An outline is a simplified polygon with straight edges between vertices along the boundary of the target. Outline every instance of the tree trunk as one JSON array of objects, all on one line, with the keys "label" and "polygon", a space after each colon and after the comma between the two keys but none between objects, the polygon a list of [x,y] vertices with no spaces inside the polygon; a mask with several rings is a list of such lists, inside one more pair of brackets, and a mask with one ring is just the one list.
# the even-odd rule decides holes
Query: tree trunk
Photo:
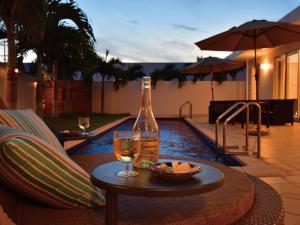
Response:
[{"label": "tree trunk", "polygon": [[70,99],[71,97],[70,90],[71,92],[70,88],[70,84],[69,80],[66,80],[66,76],[67,75],[63,74],[62,79],[63,95],[63,112],[65,113],[69,113],[70,111]]},{"label": "tree trunk", "polygon": [[11,20],[5,21],[7,31],[8,53],[8,66],[7,79],[6,100],[8,108],[10,108],[14,109],[17,107],[17,103],[18,87],[17,76],[15,72],[15,70],[17,67],[16,56],[15,37],[14,22]]},{"label": "tree trunk", "polygon": [[43,104],[43,86],[42,69],[42,53],[38,51],[37,53],[36,70],[37,83],[36,96],[36,113],[41,117],[43,117],[43,113],[44,109]]},{"label": "tree trunk", "polygon": [[54,62],[52,66],[53,81],[54,87],[54,98],[53,103],[54,111],[54,115],[57,116],[58,112],[57,100],[58,96],[57,89],[57,83],[58,67],[58,63],[56,62]]},{"label": "tree trunk", "polygon": [[65,99],[67,111],[68,113],[73,111],[70,110],[72,110],[71,103],[71,82],[70,80],[66,80],[66,86],[67,84],[66,93],[66,99]]},{"label": "tree trunk", "polygon": [[67,108],[66,97],[67,93],[66,88],[67,90],[66,85],[65,75],[63,73],[62,80],[62,95],[63,109],[63,113],[66,113],[67,112]]},{"label": "tree trunk", "polygon": [[105,86],[105,77],[104,75],[100,75],[102,76],[101,91],[101,113],[103,116],[104,112],[104,102],[105,96],[104,98]]},{"label": "tree trunk", "polygon": [[214,102],[214,87],[213,80],[214,82],[213,78],[213,74],[211,71],[210,75],[211,89],[212,102],[213,100]]}]

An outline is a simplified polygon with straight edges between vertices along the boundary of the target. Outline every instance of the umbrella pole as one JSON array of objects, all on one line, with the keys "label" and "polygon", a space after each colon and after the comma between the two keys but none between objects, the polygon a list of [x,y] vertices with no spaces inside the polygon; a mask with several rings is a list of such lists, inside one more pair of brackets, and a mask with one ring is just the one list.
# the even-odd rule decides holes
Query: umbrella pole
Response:
[{"label": "umbrella pole", "polygon": [[254,30],[254,54],[255,68],[255,72],[256,88],[256,101],[260,100],[259,99],[259,71],[257,65],[257,60],[256,45],[256,30]]},{"label": "umbrella pole", "polygon": [[[247,59],[246,64],[246,69],[245,84],[245,100],[248,100],[248,93],[249,79],[249,63]],[[251,73],[250,76],[251,78]]]},{"label": "umbrella pole", "polygon": [[211,84],[211,88],[212,100],[213,102],[214,100],[214,92],[213,79],[213,74],[211,71],[210,76]]}]

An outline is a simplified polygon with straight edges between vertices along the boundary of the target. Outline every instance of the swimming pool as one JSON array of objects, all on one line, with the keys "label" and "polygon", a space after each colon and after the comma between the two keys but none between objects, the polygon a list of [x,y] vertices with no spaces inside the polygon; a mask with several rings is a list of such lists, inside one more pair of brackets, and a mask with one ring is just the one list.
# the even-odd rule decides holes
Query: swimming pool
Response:
[{"label": "swimming pool", "polygon": [[[204,159],[212,161],[215,161],[216,157],[216,152],[213,146],[197,131],[192,128],[186,123],[182,120],[158,120],[158,125],[160,129],[160,154],[162,155],[177,156],[186,158],[199,159]],[[135,120],[128,120],[123,123],[112,129],[107,131],[98,138],[89,142],[85,145],[77,147],[77,148],[70,150],[69,154],[72,155],[84,154],[101,153],[112,153],[113,149],[113,130],[131,130]],[[219,158],[219,162],[220,162],[226,165],[235,166],[239,166],[240,164],[232,158],[229,157],[224,160]]]}]

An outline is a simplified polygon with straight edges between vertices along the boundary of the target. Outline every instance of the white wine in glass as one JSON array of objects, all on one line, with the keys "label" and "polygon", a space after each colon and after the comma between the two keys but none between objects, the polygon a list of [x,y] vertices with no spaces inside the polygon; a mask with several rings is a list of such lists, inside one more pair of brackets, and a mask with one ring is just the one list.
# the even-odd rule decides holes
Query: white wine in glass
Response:
[{"label": "white wine in glass", "polygon": [[124,163],[125,164],[125,168],[123,171],[119,171],[116,175],[122,177],[128,177],[137,176],[138,172],[131,170],[129,170],[129,163],[138,158],[140,153],[140,136],[141,138],[140,132],[124,131],[115,131],[114,134],[114,155],[116,159]]},{"label": "white wine in glass", "polygon": [[85,135],[86,135],[86,128],[87,130],[90,126],[90,121],[89,117],[79,117],[78,120],[78,125],[81,130],[82,130],[82,134]]}]

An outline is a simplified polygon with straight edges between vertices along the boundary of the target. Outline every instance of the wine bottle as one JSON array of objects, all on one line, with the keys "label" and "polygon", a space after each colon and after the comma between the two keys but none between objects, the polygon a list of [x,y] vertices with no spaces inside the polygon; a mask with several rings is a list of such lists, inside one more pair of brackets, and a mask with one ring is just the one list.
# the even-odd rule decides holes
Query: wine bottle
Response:
[{"label": "wine bottle", "polygon": [[141,132],[141,150],[140,155],[134,162],[134,166],[141,168],[148,168],[150,164],[158,162],[159,148],[159,129],[152,110],[151,99],[151,77],[144,77],[142,83],[141,106],[136,120],[133,127],[133,131],[137,131]]}]

